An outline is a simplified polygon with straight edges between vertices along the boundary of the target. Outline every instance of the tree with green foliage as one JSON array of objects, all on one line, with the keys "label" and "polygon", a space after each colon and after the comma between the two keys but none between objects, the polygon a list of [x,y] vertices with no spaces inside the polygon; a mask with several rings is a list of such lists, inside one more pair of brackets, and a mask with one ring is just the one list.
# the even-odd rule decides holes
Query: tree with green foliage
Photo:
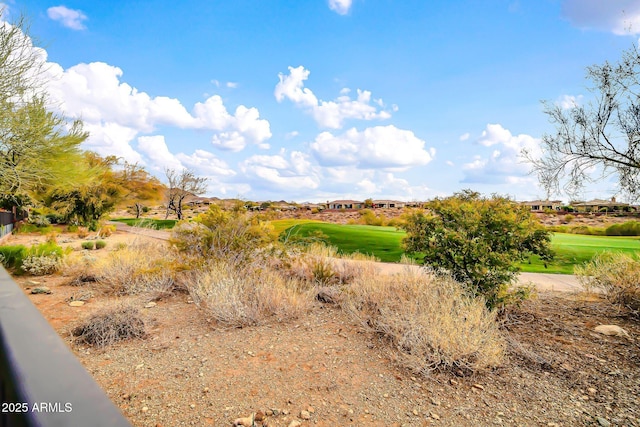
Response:
[{"label": "tree with green foliage", "polygon": [[82,164],[75,166],[92,172],[93,179],[87,182],[81,182],[69,188],[65,187],[57,188],[50,192],[47,199],[47,205],[64,217],[67,222],[78,223],[88,226],[92,229],[96,229],[98,221],[105,215],[112,210],[121,199],[123,192],[122,183],[115,174],[113,167],[119,162],[115,156],[108,156],[104,158],[92,152],[85,152]]},{"label": "tree with green foliage", "polygon": [[518,271],[517,264],[531,254],[536,254],[548,261],[554,256],[550,248],[550,234],[533,216],[527,207],[522,206],[507,198],[495,195],[488,199],[468,189],[447,198],[436,199],[426,204],[426,210],[416,210],[408,214],[403,228],[408,232],[403,244],[408,252],[424,254],[424,264],[438,270],[444,270],[466,286],[473,295],[485,298],[486,304],[491,309],[505,305],[512,296],[507,288],[515,282]]},{"label": "tree with green foliage", "polygon": [[525,156],[532,162],[534,171],[549,194],[559,192],[561,183],[568,194],[573,195],[587,183],[593,181],[592,174],[594,170],[602,169],[603,175],[617,175],[620,189],[634,198],[640,197],[640,50],[634,46],[622,53],[621,59],[613,63],[606,62],[601,65],[594,65],[587,68],[587,79],[591,81],[590,91],[594,94],[594,99],[582,105],[575,103],[570,109],[556,103],[545,102],[545,112],[555,127],[555,132],[543,136],[541,144],[542,155],[525,151]]},{"label": "tree with green foliage", "polygon": [[81,121],[76,121],[71,124],[62,116],[48,110],[43,75],[44,58],[38,52],[27,35],[24,19],[20,19],[15,25],[4,23],[0,25],[0,194],[4,199],[15,197],[15,203],[23,201],[26,194],[31,197],[50,188],[62,188],[85,179],[84,171],[76,168],[82,155],[80,145],[89,135],[83,131]]}]

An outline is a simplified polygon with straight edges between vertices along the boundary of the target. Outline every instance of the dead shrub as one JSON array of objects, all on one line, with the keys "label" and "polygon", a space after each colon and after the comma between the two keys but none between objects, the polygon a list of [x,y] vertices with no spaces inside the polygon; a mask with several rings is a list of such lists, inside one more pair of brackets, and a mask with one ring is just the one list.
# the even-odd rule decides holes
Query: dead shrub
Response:
[{"label": "dead shrub", "polygon": [[337,249],[334,247],[324,245],[319,243],[315,243],[301,248],[290,255],[290,261],[288,265],[288,275],[316,286],[323,286],[342,285],[350,283],[358,277],[373,269],[373,265],[370,261],[376,261],[374,257],[369,256],[357,253],[348,255],[338,254]]},{"label": "dead shrub", "polygon": [[243,269],[225,262],[217,261],[202,270],[194,271],[186,286],[194,302],[223,326],[234,327],[263,324],[271,320],[283,321],[297,317],[309,308],[312,300],[311,293],[307,290],[297,280],[287,280],[280,274],[272,270],[252,270],[248,268]]},{"label": "dead shrub", "polygon": [[130,295],[146,293],[169,294],[175,289],[175,274],[176,267],[166,247],[157,243],[134,241],[133,243],[119,250],[110,252],[108,257],[96,261],[94,268],[94,275],[97,280],[97,287],[104,293],[110,295]]},{"label": "dead shrub", "polygon": [[434,370],[461,370],[466,373],[474,372],[497,366],[502,362],[506,344],[495,319],[496,315],[488,310],[481,298],[474,298],[466,294],[462,286],[449,277],[436,274],[426,270],[407,267],[403,273],[390,276],[362,275],[347,288],[343,306],[352,317],[365,327],[385,337],[397,351],[399,362],[417,373],[426,374]]},{"label": "dead shrub", "polygon": [[124,305],[104,310],[90,317],[80,325],[74,328],[71,333],[75,338],[77,342],[86,344],[102,348],[113,344],[120,341],[131,339],[141,339],[147,336],[145,323],[140,315],[139,310],[134,307]]},{"label": "dead shrub", "polygon": [[574,271],[585,290],[590,291],[601,289],[608,301],[633,311],[636,315],[640,314],[640,258],[622,253],[604,252],[595,255],[591,261],[581,266],[575,266]]}]

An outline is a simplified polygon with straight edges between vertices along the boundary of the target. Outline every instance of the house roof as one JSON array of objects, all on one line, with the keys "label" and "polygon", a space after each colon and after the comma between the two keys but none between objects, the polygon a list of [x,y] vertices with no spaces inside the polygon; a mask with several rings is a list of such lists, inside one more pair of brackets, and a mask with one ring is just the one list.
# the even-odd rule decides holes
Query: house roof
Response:
[{"label": "house roof", "polygon": [[335,200],[328,203],[333,204],[361,204],[365,203],[363,201],[351,200]]}]

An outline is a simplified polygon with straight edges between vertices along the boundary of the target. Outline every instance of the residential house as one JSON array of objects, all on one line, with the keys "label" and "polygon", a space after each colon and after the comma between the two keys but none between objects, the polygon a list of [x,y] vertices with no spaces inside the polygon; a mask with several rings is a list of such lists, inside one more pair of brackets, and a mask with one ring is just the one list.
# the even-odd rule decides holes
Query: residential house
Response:
[{"label": "residential house", "polygon": [[549,200],[536,200],[532,201],[519,202],[521,205],[528,206],[532,212],[543,212],[546,210],[558,211],[562,209],[563,204],[562,201],[556,200],[551,201]]},{"label": "residential house", "polygon": [[401,208],[405,207],[405,203],[400,201],[390,200],[373,200],[373,207],[376,208]]},{"label": "residential house", "polygon": [[345,209],[346,210],[352,210],[362,209],[366,206],[363,201],[349,200],[336,200],[328,203],[328,209],[339,210]]},{"label": "residential house", "polygon": [[577,201],[571,202],[571,206],[578,212],[599,212],[603,211],[608,212],[614,212],[635,210],[636,208],[626,203],[617,202],[614,196],[610,200],[596,199],[589,201],[584,202],[582,201]]}]

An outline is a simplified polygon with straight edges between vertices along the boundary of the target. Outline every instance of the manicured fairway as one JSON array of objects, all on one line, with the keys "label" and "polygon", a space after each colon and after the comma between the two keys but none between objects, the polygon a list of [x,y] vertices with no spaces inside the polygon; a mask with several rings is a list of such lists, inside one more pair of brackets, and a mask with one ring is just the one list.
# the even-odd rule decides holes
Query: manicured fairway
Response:
[{"label": "manicured fairway", "polygon": [[126,218],[117,218],[111,220],[114,221],[121,222],[131,226],[158,229],[170,229],[174,227],[178,220],[174,220],[166,219],[168,220],[156,219],[148,219]]},{"label": "manicured fairway", "polygon": [[[328,223],[291,220],[284,221],[273,221],[274,228],[295,235],[306,236],[318,229],[327,236],[327,243],[336,247],[343,253],[350,253],[357,252],[374,255],[384,262],[398,262],[403,252],[401,245],[402,240],[405,236],[405,232],[392,227],[382,227],[359,225],[344,225]],[[573,274],[573,265],[583,263],[590,260],[595,253],[606,251],[615,251],[640,254],[640,237],[625,237],[595,236],[555,233],[552,238],[552,246],[557,255],[553,263],[545,265],[535,256],[521,264],[522,271],[552,273]]]},{"label": "manicured fairway", "polygon": [[554,233],[552,240],[552,246],[556,254],[556,258],[553,263],[545,268],[542,262],[536,257],[531,257],[530,264],[526,262],[521,265],[522,271],[533,272],[538,272],[572,274],[574,265],[583,263],[588,261],[597,253],[607,251],[623,252],[630,254],[636,253],[640,255],[640,238],[636,237],[623,237],[580,235],[574,234]]},{"label": "manicured fairway", "polygon": [[[337,247],[340,252],[347,254],[357,252],[375,256],[384,262],[398,262],[404,252],[401,247],[401,242],[405,235],[404,231],[399,231],[394,227],[385,227],[358,225],[347,225],[319,222],[299,222],[291,225],[284,231],[292,235],[307,236],[317,229],[327,236],[328,244]],[[274,228],[279,228],[278,221],[273,221]]]}]

